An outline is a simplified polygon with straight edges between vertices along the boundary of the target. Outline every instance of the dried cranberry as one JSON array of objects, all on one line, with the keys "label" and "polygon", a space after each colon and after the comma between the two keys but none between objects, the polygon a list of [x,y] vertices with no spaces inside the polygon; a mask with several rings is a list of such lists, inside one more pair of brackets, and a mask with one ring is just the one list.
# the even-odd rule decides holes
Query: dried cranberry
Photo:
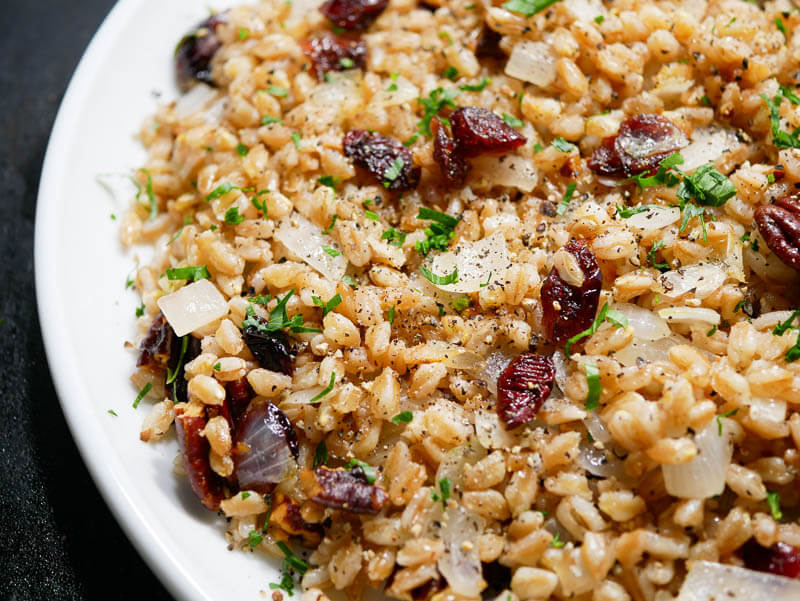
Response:
[{"label": "dried cranberry", "polygon": [[328,0],[319,7],[320,12],[336,26],[343,29],[352,30],[365,30],[388,6],[389,0]]},{"label": "dried cranberry", "polygon": [[506,55],[499,46],[502,35],[492,29],[484,23],[481,34],[476,44],[475,55],[478,58],[483,58],[504,59]]},{"label": "dried cranberry", "polygon": [[746,567],[750,569],[774,574],[790,578],[800,578],[800,549],[783,542],[779,542],[768,548],[762,546],[752,539],[739,550]]},{"label": "dried cranberry", "polygon": [[285,332],[279,330],[275,331],[266,331],[267,321],[257,316],[253,318],[263,326],[249,325],[244,329],[244,341],[261,366],[266,369],[279,372],[288,375],[292,375],[295,351]]},{"label": "dried cranberry", "polygon": [[140,344],[140,352],[136,365],[158,374],[166,370],[172,353],[173,343],[176,337],[172,328],[160,312],[154,319],[144,338]]},{"label": "dried cranberry", "polygon": [[511,428],[531,421],[551,392],[555,376],[555,368],[552,358],[530,352],[526,352],[512,360],[500,376],[497,383],[498,399],[498,414],[505,424]]},{"label": "dried cranberry", "polygon": [[231,426],[235,429],[248,407],[251,399],[256,396],[247,379],[244,377],[237,380],[229,381],[225,383],[226,395],[224,407],[228,415],[226,416]]},{"label": "dried cranberry", "polygon": [[176,73],[179,85],[182,90],[186,91],[195,80],[214,85],[211,70],[211,61],[222,44],[216,32],[219,25],[227,22],[226,13],[218,13],[203,21],[181,39],[175,51],[175,61]]},{"label": "dried cranberry", "polygon": [[210,447],[207,439],[201,433],[206,424],[206,418],[202,416],[194,416],[178,415],[175,420],[176,430],[179,447],[181,452],[184,466],[192,490],[206,508],[215,511],[219,508],[219,503],[223,499],[222,480],[210,467],[209,458]]},{"label": "dried cranberry", "polygon": [[455,110],[450,117],[452,134],[456,141],[458,152],[465,157],[472,157],[488,153],[504,153],[512,151],[525,143],[527,139],[492,112],[478,107],[462,107]]},{"label": "dried cranberry", "polygon": [[602,282],[602,274],[594,255],[583,241],[574,240],[565,245],[565,250],[575,257],[584,276],[584,280],[581,286],[574,286],[562,280],[556,268],[552,269],[541,288],[541,299],[543,315],[543,323],[548,340],[557,345],[563,344],[570,338],[591,326],[596,314]]},{"label": "dried cranberry", "polygon": [[309,497],[322,505],[355,513],[377,514],[388,498],[386,491],[381,487],[369,484],[362,471],[335,469],[320,466],[313,471],[305,470],[301,475],[301,480],[307,489]]},{"label": "dried cranberry", "polygon": [[617,135],[604,139],[600,147],[596,149],[588,162],[589,168],[599,174],[614,177],[626,177],[647,172],[654,172],[662,160],[675,152],[688,143],[687,137],[675,124],[665,117],[653,114],[631,116],[621,124]]},{"label": "dried cranberry", "polygon": [[446,128],[438,117],[434,117],[431,123],[431,128],[434,135],[434,150],[433,155],[434,159],[441,169],[442,176],[445,182],[449,186],[459,186],[463,184],[469,171],[469,165],[464,156],[457,152],[455,140],[450,135]]},{"label": "dried cranberry", "polygon": [[794,196],[786,196],[776,201],[774,205],[762,206],[755,210],[754,219],[759,231],[766,242],[770,250],[788,266],[800,272],[800,197]]},{"label": "dried cranberry", "polygon": [[368,171],[388,189],[394,191],[403,191],[415,188],[419,182],[420,168],[413,165],[411,152],[401,144],[398,140],[364,130],[357,129],[348,131],[343,140],[343,149],[346,156],[353,159],[356,165]]},{"label": "dried cranberry", "polygon": [[319,80],[323,79],[324,74],[330,71],[340,71],[355,67],[363,68],[366,63],[367,48],[365,42],[358,40],[353,40],[331,34],[327,34],[322,36],[306,40],[302,43],[304,53],[311,58],[316,75]]}]

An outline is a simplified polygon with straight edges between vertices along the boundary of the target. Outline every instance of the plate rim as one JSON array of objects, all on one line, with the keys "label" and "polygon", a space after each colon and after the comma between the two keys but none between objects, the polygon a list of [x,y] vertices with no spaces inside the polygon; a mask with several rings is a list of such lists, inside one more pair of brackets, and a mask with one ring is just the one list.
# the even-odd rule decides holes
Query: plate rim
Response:
[{"label": "plate rim", "polygon": [[57,159],[68,150],[70,135],[75,129],[79,112],[88,92],[91,79],[103,58],[103,52],[145,0],[118,0],[105,16],[92,36],[71,76],[58,108],[48,140],[38,185],[34,229],[34,278],[37,313],[48,366],[60,406],[75,444],[94,484],[114,518],[147,566],[172,596],[181,601],[212,600],[184,568],[144,518],[117,478],[109,462],[104,461],[103,445],[91,436],[94,422],[84,419],[85,413],[74,390],[79,387],[77,371],[70,368],[75,362],[59,353],[69,334],[63,319],[53,319],[53,306],[46,306],[48,299],[59,297],[57,263],[48,259],[58,252],[60,236],[44,234],[58,233],[57,212],[49,209],[60,196],[55,183],[61,180],[64,168]]}]

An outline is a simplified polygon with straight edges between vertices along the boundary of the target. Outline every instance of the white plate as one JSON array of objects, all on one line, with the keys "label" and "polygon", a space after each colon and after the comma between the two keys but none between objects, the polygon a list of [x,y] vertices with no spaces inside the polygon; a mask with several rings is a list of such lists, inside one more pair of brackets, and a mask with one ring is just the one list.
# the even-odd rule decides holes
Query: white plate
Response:
[{"label": "white plate", "polygon": [[[128,380],[136,357],[122,345],[134,336],[134,311],[139,301],[135,292],[125,290],[125,282],[135,263],[135,253],[123,252],[118,238],[119,220],[113,221],[110,214],[124,215],[128,198],[113,198],[95,180],[100,173],[127,173],[144,162],[145,152],[133,136],[143,121],[157,106],[156,90],[163,99],[175,98],[171,53],[182,34],[208,14],[208,3],[197,0],[121,0],[105,20],[78,66],[60,108],[47,151],[39,191],[35,237],[35,270],[40,319],[49,363],[61,404],[77,445],[97,485],[123,529],[156,574],[176,598],[188,601],[257,600],[278,576],[278,569],[262,555],[227,551],[222,520],[201,507],[184,480],[173,475],[172,464],[176,451],[175,439],[154,445],[138,441],[140,425],[149,408],[149,401],[131,408],[136,392]],[[91,516],[87,516],[86,528],[93,528]]]}]

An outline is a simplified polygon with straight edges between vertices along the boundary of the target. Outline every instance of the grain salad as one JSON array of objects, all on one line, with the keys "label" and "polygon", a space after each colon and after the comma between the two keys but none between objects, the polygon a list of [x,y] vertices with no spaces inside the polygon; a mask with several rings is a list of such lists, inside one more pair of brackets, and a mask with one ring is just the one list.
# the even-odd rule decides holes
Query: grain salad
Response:
[{"label": "grain salad", "polygon": [[122,245],[150,244],[154,258],[137,268],[136,402],[146,443],[175,435],[181,453],[173,468],[205,507],[220,516],[229,548],[281,559],[281,578],[263,586],[278,601],[286,594],[321,601],[336,590],[357,601],[372,589],[405,601],[546,601],[709,601],[713,599],[800,600],[800,90],[800,10],[787,0],[748,2],[741,0],[483,0],[264,0],[213,14],[177,40],[174,61],[181,97],[158,108],[139,130],[149,158],[134,174],[140,189],[121,225]]}]

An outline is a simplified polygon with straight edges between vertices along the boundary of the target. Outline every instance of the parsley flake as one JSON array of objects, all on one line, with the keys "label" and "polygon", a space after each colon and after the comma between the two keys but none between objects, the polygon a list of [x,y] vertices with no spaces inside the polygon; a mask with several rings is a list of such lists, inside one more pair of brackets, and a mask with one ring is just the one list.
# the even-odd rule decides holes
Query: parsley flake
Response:
[{"label": "parsley flake", "polygon": [[546,9],[557,2],[559,0],[510,0],[502,5],[502,7],[510,11],[518,13],[526,17],[529,17]]},{"label": "parsley flake", "polygon": [[266,115],[261,118],[260,124],[263,125],[273,124],[277,123],[278,124],[282,124],[282,119],[278,117]]},{"label": "parsley flake", "polygon": [[285,88],[273,85],[269,85],[267,89],[267,93],[277,97],[288,97],[288,90]]},{"label": "parsley flake", "polygon": [[317,402],[327,395],[333,391],[336,376],[335,372],[332,372],[328,386],[324,389],[307,402],[312,403]]},{"label": "parsley flake", "polygon": [[324,439],[316,446],[313,462],[313,469],[321,465],[327,465],[329,460],[329,453]]},{"label": "parsley flake", "polygon": [[451,496],[451,482],[449,478],[441,478],[438,483],[438,488],[439,492],[437,493],[435,489],[431,490],[433,502],[441,502],[446,509],[447,503]]},{"label": "parsley flake", "polygon": [[524,122],[518,118],[503,112],[502,114],[502,118],[505,123],[511,127],[518,128],[523,127]]},{"label": "parsley flake", "polygon": [[767,503],[771,512],[772,516],[776,521],[780,521],[783,516],[780,506],[780,501],[779,492],[774,491],[772,492],[767,492]]},{"label": "parsley flake", "polygon": [[237,206],[232,206],[227,210],[225,214],[224,219],[225,224],[233,226],[240,224],[244,221],[244,216],[240,215]]},{"label": "parsley flake", "polygon": [[432,249],[444,251],[448,249],[450,241],[455,237],[454,229],[459,224],[460,219],[432,209],[421,207],[416,218],[433,221],[424,231],[426,235],[426,240],[422,241],[416,241],[415,246],[416,250],[425,257]]},{"label": "parsley flake", "polygon": [[323,311],[323,317],[324,317],[338,306],[342,301],[341,295],[337,292],[328,302],[323,302],[319,296],[312,296],[312,300],[316,306],[319,306]]},{"label": "parsley flake", "polygon": [[418,102],[424,110],[424,114],[422,119],[417,125],[418,133],[432,138],[432,132],[430,128],[430,123],[433,117],[446,107],[453,108],[457,108],[453,100],[462,92],[457,89],[448,89],[436,88],[430,92],[427,98],[419,98]]},{"label": "parsley flake", "polygon": [[366,479],[369,484],[374,484],[377,478],[377,473],[376,468],[363,461],[353,458],[348,463],[345,467],[347,469],[351,469],[358,468],[363,472]]},{"label": "parsley flake", "polygon": [[491,81],[491,79],[484,76],[478,84],[465,84],[460,86],[460,90],[468,92],[479,92],[484,90]]},{"label": "parsley flake", "polygon": [[249,148],[245,145],[241,143],[239,143],[235,148],[236,153],[240,156],[243,157],[247,155],[249,151]]},{"label": "parsley flake", "polygon": [[599,406],[599,401],[602,390],[602,386],[600,381],[598,367],[592,363],[586,363],[584,365],[588,389],[587,397],[585,406],[585,410],[588,411],[596,410]]},{"label": "parsley flake", "polygon": [[567,153],[571,152],[576,148],[575,145],[565,140],[563,137],[559,136],[554,139],[550,144],[557,150],[561,152]]},{"label": "parsley flake", "polygon": [[446,285],[456,283],[458,282],[458,272],[457,267],[454,267],[453,272],[444,276],[440,276],[432,272],[423,266],[420,266],[420,271],[425,278],[435,285]]},{"label": "parsley flake", "polygon": [[626,316],[617,310],[610,308],[608,301],[606,301],[590,327],[570,338],[565,345],[565,355],[569,356],[571,347],[574,343],[597,332],[600,326],[607,320],[615,327],[624,328],[628,327],[628,321]]},{"label": "parsley flake", "polygon": [[413,419],[413,413],[407,410],[399,413],[392,417],[391,422],[396,425],[403,423],[405,424],[410,423]]},{"label": "parsley flake", "polygon": [[332,257],[337,257],[343,254],[338,250],[326,245],[322,245],[322,250],[327,254]]},{"label": "parsley flake", "polygon": [[575,182],[570,182],[568,185],[564,195],[556,211],[557,215],[561,215],[565,214],[569,207],[569,204],[576,189],[577,185]]},{"label": "parsley flake", "polygon": [[383,179],[384,179],[383,184],[385,188],[389,188],[394,181],[402,174],[403,167],[406,165],[403,157],[397,156],[390,167],[384,172]]},{"label": "parsley flake", "polygon": [[165,273],[169,281],[173,281],[177,280],[196,281],[210,278],[210,274],[206,265],[202,265],[198,266],[187,266],[178,268],[166,269]]},{"label": "parsley flake", "polygon": [[133,409],[137,409],[142,399],[149,393],[153,386],[151,382],[147,382],[137,395],[133,403]]}]

